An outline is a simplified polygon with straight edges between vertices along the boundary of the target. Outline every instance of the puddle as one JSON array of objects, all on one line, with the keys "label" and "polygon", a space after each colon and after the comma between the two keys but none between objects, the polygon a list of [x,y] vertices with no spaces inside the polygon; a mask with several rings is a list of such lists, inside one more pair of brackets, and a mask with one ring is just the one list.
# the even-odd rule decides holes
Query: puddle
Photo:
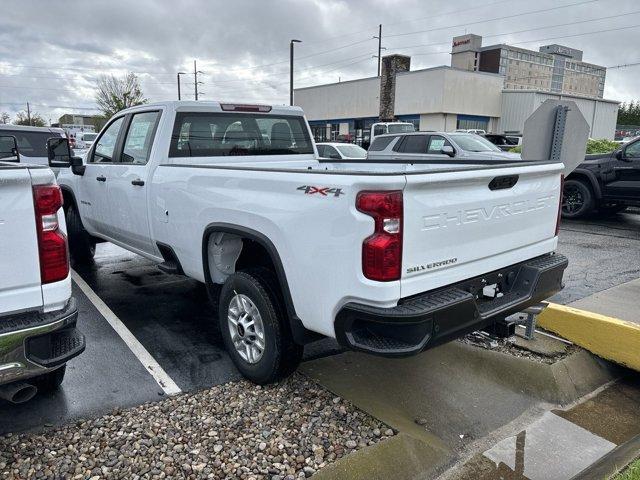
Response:
[{"label": "puddle", "polygon": [[559,410],[548,412],[516,435],[504,439],[458,468],[449,478],[464,479],[492,479],[564,480],[569,479],[598,460],[619,445],[631,439],[640,432],[640,417],[637,413],[640,406],[640,377],[616,383],[593,398],[565,411]]}]

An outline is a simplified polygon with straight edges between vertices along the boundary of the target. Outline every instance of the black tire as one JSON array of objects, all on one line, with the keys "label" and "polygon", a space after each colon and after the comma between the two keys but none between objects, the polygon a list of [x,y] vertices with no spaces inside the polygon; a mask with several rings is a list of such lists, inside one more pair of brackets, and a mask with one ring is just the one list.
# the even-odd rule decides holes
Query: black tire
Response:
[{"label": "black tire", "polygon": [[[271,383],[288,376],[296,370],[302,358],[303,347],[293,341],[292,335],[285,315],[277,280],[274,274],[268,270],[259,268],[241,271],[228,277],[221,289],[218,312],[220,329],[227,350],[238,370],[249,380],[260,385]],[[259,312],[262,322],[264,333],[264,348],[259,359],[254,364],[242,358],[232,339],[228,318],[230,302],[237,295],[244,295],[252,302]],[[249,329],[242,336],[251,337]]]},{"label": "black tire", "polygon": [[59,388],[63,381],[66,371],[66,365],[63,366],[53,371],[35,378],[33,379],[32,384],[37,387],[39,392],[48,392],[53,391]]},{"label": "black tire", "polygon": [[590,186],[581,180],[575,179],[570,179],[565,181],[564,186],[562,204],[562,217],[572,219],[584,217],[593,211],[594,203],[594,196]]},{"label": "black tire", "polygon": [[84,228],[79,214],[74,204],[66,210],[66,219],[70,253],[74,264],[83,264],[90,263],[93,259],[95,252],[96,241]]}]

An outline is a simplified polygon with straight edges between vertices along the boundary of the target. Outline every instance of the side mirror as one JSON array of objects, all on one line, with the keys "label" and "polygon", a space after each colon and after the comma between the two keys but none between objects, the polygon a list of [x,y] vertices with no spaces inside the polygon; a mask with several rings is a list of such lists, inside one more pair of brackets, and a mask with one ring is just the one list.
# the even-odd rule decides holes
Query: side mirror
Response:
[{"label": "side mirror", "polygon": [[9,136],[0,136],[0,161],[15,162],[20,162],[20,157],[15,136],[7,135]]},{"label": "side mirror", "polygon": [[85,172],[86,166],[87,165],[84,165],[82,157],[74,156],[70,159],[72,173],[76,175],[83,176]]},{"label": "side mirror", "polygon": [[47,140],[47,149],[49,166],[55,168],[65,168],[71,166],[71,151],[68,139],[63,137],[52,137]]},{"label": "side mirror", "polygon": [[454,157],[455,153],[453,147],[449,145],[444,145],[441,149],[441,153],[449,156],[450,157]]}]

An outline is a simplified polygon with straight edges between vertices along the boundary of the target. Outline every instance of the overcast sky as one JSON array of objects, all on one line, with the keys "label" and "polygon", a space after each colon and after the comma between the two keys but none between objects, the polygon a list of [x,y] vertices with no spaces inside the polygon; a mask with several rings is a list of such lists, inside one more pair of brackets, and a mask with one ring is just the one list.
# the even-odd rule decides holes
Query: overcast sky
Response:
[{"label": "overcast sky", "polygon": [[[375,0],[245,0],[223,1],[185,0],[162,1],[142,0],[57,0],[2,0],[3,12],[0,22],[0,110],[14,115],[29,100],[34,111],[55,122],[62,113],[93,113],[96,80],[100,74],[124,75],[128,70],[137,73],[149,102],[176,98],[176,71],[193,71],[193,58],[203,74],[202,99],[288,103],[289,40],[295,38],[303,41],[296,45],[296,87],[376,76],[377,40],[372,38],[382,22],[384,53],[402,53],[412,56],[412,69],[448,64],[452,36],[473,32],[486,37],[483,44],[508,43],[537,50],[541,44],[558,43],[585,51],[583,61],[608,66],[640,62],[640,2],[636,0],[484,0]],[[624,101],[640,98],[640,65],[608,70],[604,97]],[[193,98],[193,75],[183,76],[183,92]]]}]

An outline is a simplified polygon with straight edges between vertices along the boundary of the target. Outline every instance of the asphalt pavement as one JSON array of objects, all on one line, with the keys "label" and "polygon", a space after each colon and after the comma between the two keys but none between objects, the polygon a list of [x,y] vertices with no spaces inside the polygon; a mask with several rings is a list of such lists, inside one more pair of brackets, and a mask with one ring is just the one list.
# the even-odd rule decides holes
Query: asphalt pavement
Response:
[{"label": "asphalt pavement", "polygon": [[[239,379],[240,375],[224,350],[217,325],[217,316],[210,305],[203,285],[185,277],[161,273],[152,262],[107,243],[98,245],[94,264],[84,268],[76,268],[76,272],[182,391],[192,391]],[[0,433],[37,429],[50,424],[59,424],[108,412],[117,407],[126,407],[160,399],[166,394],[131,348],[109,324],[91,300],[74,283],[74,293],[80,309],[78,325],[87,338],[87,351],[69,363],[66,379],[60,391],[49,395],[39,395],[27,404],[17,406],[0,402]],[[558,251],[569,257],[570,265],[565,275],[566,288],[552,300],[561,303],[568,303],[633,279],[640,277],[640,214],[619,214],[613,218],[595,218],[582,221],[563,221]],[[338,353],[340,349],[334,341],[327,339],[305,347],[305,359],[320,358]]]}]

